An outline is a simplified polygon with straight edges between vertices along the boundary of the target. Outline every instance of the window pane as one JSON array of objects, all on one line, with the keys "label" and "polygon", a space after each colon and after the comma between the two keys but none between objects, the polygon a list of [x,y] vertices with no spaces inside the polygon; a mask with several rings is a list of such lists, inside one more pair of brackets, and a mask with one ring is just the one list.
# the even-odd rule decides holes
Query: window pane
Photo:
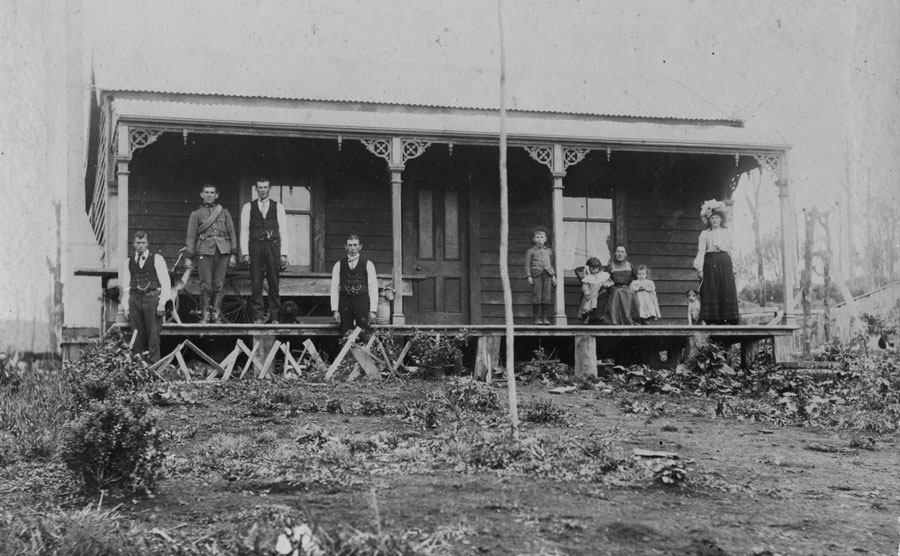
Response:
[{"label": "window pane", "polygon": [[613,215],[613,208],[612,199],[602,198],[587,198],[587,217],[593,219],[612,219]]},{"label": "window pane", "polygon": [[296,186],[280,186],[281,194],[280,199],[286,210],[310,211],[310,191],[308,187]]},{"label": "window pane", "polygon": [[434,258],[433,197],[430,189],[419,189],[418,215],[419,219],[419,258]]},{"label": "window pane", "polygon": [[597,257],[604,265],[608,264],[610,260],[611,228],[610,224],[605,222],[588,222],[586,225],[586,247],[587,257]]},{"label": "window pane", "polygon": [[445,241],[445,248],[444,259],[459,259],[460,255],[459,248],[459,196],[457,190],[446,190],[444,199],[445,203],[445,227],[444,231]]},{"label": "window pane", "polygon": [[563,214],[564,218],[585,218],[587,214],[586,199],[583,197],[563,197]]},{"label": "window pane", "polygon": [[589,257],[597,257],[604,265],[608,263],[610,259],[609,243],[611,242],[610,233],[610,224],[605,222],[565,221],[563,225],[563,234],[556,253],[564,269],[568,270],[583,267]]},{"label": "window pane", "polygon": [[287,234],[289,234],[290,240],[289,247],[290,251],[288,254],[290,264],[305,267],[311,267],[310,252],[311,251],[310,230],[311,219],[309,214],[287,214],[286,218]]}]

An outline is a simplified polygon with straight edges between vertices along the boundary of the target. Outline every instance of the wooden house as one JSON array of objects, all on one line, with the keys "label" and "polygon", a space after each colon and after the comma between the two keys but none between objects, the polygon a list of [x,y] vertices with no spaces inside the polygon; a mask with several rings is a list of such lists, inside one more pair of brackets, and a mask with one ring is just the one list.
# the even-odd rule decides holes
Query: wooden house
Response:
[{"label": "wooden house", "polygon": [[[142,228],[150,234],[152,245],[172,263],[183,245],[188,214],[198,205],[200,186],[208,181],[220,187],[220,201],[237,219],[241,205],[251,199],[256,176],[265,173],[288,212],[292,249],[285,285],[286,296],[318,296],[333,262],[341,256],[345,235],[357,232],[378,272],[405,286],[394,302],[390,320],[396,324],[501,324],[503,315],[498,255],[499,225],[498,114],[478,108],[396,105],[362,102],[258,98],[166,92],[102,90],[95,113],[94,173],[88,183],[88,217],[110,272],[126,257],[130,233]],[[749,142],[740,121],[672,119],[512,111],[509,126],[510,265],[517,324],[530,316],[530,296],[522,261],[535,225],[550,228],[559,276],[566,276],[565,287],[556,289],[555,325],[572,323],[580,293],[572,271],[592,255],[606,263],[615,245],[626,244],[631,262],[649,265],[658,288],[663,324],[684,322],[686,291],[698,284],[692,262],[701,225],[697,212],[705,198],[729,199],[741,173],[761,165],[776,174],[785,217],[790,217],[784,146]],[[784,260],[786,281],[793,276],[791,257]],[[786,235],[786,254],[795,251]]]}]

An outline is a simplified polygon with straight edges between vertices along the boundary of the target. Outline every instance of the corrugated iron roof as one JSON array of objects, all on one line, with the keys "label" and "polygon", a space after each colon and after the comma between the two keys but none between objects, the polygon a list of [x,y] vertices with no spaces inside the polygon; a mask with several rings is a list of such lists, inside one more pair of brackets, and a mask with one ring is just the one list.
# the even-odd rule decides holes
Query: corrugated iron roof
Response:
[{"label": "corrugated iron roof", "polygon": [[[110,58],[96,69],[98,87],[105,90],[225,96],[241,98],[325,101],[433,108],[455,108],[479,110],[497,110],[499,106],[499,71],[493,67],[430,64],[407,61],[334,58],[293,60],[278,56],[243,53],[227,56],[193,53],[183,56],[143,50],[128,58]],[[573,72],[558,71],[554,74],[536,75],[522,71],[508,75],[508,109],[517,111],[553,114],[674,121],[739,126],[742,122],[678,83],[632,74],[607,75],[607,82],[615,85],[601,87],[596,84],[596,77],[588,79]]]}]

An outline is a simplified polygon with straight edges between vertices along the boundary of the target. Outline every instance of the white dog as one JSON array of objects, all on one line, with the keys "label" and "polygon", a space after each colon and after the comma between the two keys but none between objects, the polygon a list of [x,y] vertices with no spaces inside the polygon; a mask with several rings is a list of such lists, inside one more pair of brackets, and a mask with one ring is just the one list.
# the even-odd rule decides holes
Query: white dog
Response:
[{"label": "white dog", "polygon": [[701,303],[698,292],[695,290],[690,290],[687,294],[688,299],[687,312],[687,317],[688,325],[702,324],[700,319]]}]

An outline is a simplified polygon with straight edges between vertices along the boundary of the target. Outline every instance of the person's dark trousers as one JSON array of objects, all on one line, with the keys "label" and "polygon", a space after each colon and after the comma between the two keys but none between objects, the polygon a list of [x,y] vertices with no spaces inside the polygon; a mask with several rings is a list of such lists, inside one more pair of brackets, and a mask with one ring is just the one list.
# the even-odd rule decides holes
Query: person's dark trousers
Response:
[{"label": "person's dark trousers", "polygon": [[129,300],[129,322],[132,329],[138,332],[133,348],[134,353],[149,351],[149,362],[157,362],[160,358],[160,333],[162,317],[156,314],[160,295],[159,289],[146,292],[132,291]]},{"label": "person's dark trousers", "polygon": [[370,327],[369,318],[369,299],[368,294],[352,295],[353,296],[340,295],[338,309],[341,319],[340,326],[340,330],[342,334],[352,329],[357,326],[365,330]]},{"label": "person's dark trousers", "polygon": [[[278,320],[280,311],[279,283],[280,261],[280,241],[269,241],[249,240],[249,255],[252,290],[250,305],[254,319]],[[267,319],[263,303],[262,288],[263,274],[267,281],[269,310]]]},{"label": "person's dark trousers", "polygon": [[221,295],[228,267],[229,254],[217,253],[213,255],[199,255],[198,270],[200,282],[200,292],[202,300],[208,300],[216,311],[215,303],[216,297]]}]

